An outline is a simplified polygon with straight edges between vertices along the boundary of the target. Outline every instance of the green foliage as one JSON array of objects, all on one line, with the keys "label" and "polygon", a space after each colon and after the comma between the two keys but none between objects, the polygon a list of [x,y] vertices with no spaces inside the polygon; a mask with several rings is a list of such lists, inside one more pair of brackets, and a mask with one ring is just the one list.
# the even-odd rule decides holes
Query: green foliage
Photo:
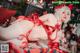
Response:
[{"label": "green foliage", "polygon": [[72,20],[68,22],[71,23],[73,24],[76,23],[80,23],[80,20]]}]

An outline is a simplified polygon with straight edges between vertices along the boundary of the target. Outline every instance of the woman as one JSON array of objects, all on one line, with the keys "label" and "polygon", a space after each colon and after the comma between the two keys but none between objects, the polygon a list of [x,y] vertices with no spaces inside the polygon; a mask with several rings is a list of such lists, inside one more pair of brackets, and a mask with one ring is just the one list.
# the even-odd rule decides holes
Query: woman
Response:
[{"label": "woman", "polygon": [[[27,40],[33,41],[37,41],[40,46],[41,44],[41,47],[45,47],[49,48],[47,47],[54,48],[54,45],[57,44],[56,47],[60,47],[58,46],[61,41],[62,45],[65,41],[64,35],[61,29],[62,22],[66,23],[67,22],[70,20],[70,10],[67,6],[63,5],[59,5],[61,6],[57,6],[55,9],[55,14],[54,15],[52,14],[47,14],[40,17],[39,17],[36,15],[35,14],[33,18],[35,18],[33,20],[35,21],[33,21],[26,19],[22,18],[24,19],[19,19],[14,22],[13,23],[12,25],[8,27],[3,29],[2,27],[1,29],[2,37],[6,38],[4,39],[9,39],[7,40],[12,39],[18,36],[19,37],[21,35],[23,35],[27,37],[29,39]],[[5,37],[6,36],[6,34],[10,37]],[[13,41],[14,43],[16,42],[14,41]],[[5,30],[6,29],[8,30]],[[26,35],[27,34],[29,35]]]},{"label": "woman", "polygon": [[[29,39],[30,40],[35,41],[35,40],[39,42],[39,45],[40,43],[42,47],[47,47],[48,49],[48,47],[44,45],[47,45],[51,40],[51,44],[53,41],[55,43],[56,42],[60,43],[60,39],[62,43],[62,44],[66,41],[64,37],[64,34],[61,29],[62,22],[67,23],[70,19],[71,12],[69,8],[68,7],[64,5],[59,5],[61,6],[57,6],[55,9],[55,14],[47,14],[40,17],[39,16],[39,20],[43,22],[44,23],[42,23],[39,25],[38,26],[36,25],[32,30],[28,37]],[[42,42],[41,40],[47,41],[45,42],[47,43]],[[45,27],[45,25],[46,25],[46,26]],[[57,33],[57,34],[56,35],[56,33]],[[57,35],[58,35],[58,36],[57,37]],[[52,47],[52,46],[51,45],[51,47]]]}]

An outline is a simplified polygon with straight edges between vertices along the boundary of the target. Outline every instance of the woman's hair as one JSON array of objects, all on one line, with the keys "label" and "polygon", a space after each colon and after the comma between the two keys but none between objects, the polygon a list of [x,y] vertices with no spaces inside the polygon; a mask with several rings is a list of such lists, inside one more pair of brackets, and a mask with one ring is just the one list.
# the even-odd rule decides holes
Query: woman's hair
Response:
[{"label": "woman's hair", "polygon": [[61,13],[65,12],[70,15],[71,13],[70,8],[67,6],[63,4],[60,5],[55,7],[54,9],[55,13],[55,17],[56,15],[57,19],[61,19]]}]

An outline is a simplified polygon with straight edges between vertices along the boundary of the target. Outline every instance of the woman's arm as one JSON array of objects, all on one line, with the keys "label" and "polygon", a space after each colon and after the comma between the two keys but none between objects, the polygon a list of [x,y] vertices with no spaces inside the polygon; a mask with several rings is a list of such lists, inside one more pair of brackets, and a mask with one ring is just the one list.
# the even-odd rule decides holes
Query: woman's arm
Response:
[{"label": "woman's arm", "polygon": [[52,14],[48,14],[44,15],[38,18],[42,21],[43,21],[43,23],[49,26],[55,26],[57,24],[57,20],[55,16]]}]

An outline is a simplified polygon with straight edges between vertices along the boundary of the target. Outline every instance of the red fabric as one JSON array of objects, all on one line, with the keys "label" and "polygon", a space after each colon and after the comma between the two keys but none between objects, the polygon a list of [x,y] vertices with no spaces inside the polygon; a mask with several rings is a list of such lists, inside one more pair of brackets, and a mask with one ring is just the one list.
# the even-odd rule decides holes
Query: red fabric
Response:
[{"label": "red fabric", "polygon": [[64,4],[62,4],[57,6],[53,9],[59,9],[63,7],[64,6],[66,5]]},{"label": "red fabric", "polygon": [[16,53],[20,53],[20,51],[19,50],[15,48],[15,45],[14,47],[12,43],[9,43],[9,53],[13,53],[12,52]]},{"label": "red fabric", "polygon": [[38,48],[33,48],[35,49],[31,49],[30,52],[31,53],[40,53],[40,49]]},{"label": "red fabric", "polygon": [[67,6],[70,8],[71,11],[73,8],[73,4],[69,4],[71,5]]},{"label": "red fabric", "polygon": [[4,8],[0,8],[0,24],[3,23],[8,19],[10,19],[10,17],[16,14],[16,11],[15,10],[11,10]]},{"label": "red fabric", "polygon": [[28,53],[27,50],[24,50],[24,53]]}]

